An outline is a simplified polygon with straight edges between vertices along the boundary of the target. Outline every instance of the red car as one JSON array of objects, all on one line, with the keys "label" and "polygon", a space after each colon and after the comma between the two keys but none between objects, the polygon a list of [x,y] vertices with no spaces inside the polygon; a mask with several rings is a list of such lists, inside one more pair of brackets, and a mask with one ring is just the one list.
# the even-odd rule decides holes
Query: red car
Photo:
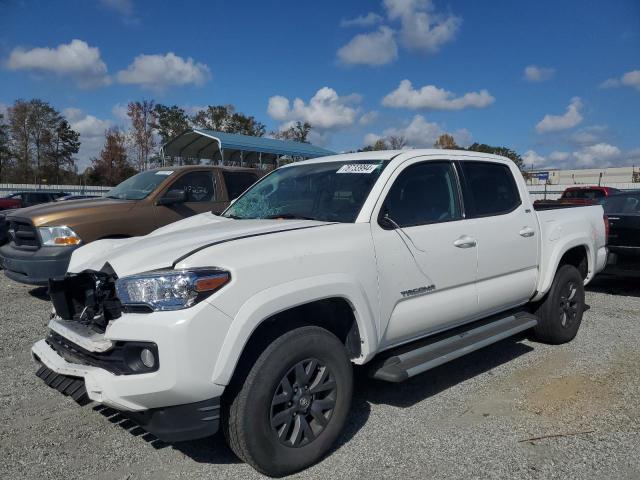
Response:
[{"label": "red car", "polygon": [[577,186],[567,188],[558,200],[536,200],[534,203],[534,207],[558,205],[592,205],[597,204],[607,197],[620,191],[618,189],[610,187],[594,186]]},{"label": "red car", "polygon": [[0,210],[14,209],[18,208],[27,207],[43,203],[46,203],[54,201],[59,198],[70,194],[64,192],[48,191],[25,191],[21,192],[17,192],[0,199]]}]

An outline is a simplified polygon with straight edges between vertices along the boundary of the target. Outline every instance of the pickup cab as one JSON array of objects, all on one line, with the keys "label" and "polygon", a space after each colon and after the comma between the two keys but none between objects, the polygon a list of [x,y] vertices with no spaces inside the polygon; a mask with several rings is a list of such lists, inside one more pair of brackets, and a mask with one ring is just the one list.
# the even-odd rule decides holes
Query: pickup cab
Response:
[{"label": "pickup cab", "polygon": [[81,246],[99,239],[110,238],[124,238],[147,234],[161,226],[205,211],[222,212],[228,205],[230,200],[238,196],[261,176],[257,170],[203,165],[197,166],[159,168],[142,172],[129,178],[108,192],[104,198],[89,198],[50,203],[12,211],[6,215],[0,227],[8,231],[9,242],[0,247],[0,259],[4,267],[6,276],[18,282],[35,285],[46,285],[49,279],[65,274],[73,251]]},{"label": "pickup cab", "polygon": [[615,194],[620,191],[614,187],[591,186],[577,186],[566,188],[558,200],[538,200],[534,202],[534,206],[564,205],[592,205],[600,203],[605,199],[611,195]]},{"label": "pickup cab", "polygon": [[542,342],[561,344],[576,337],[585,307],[584,287],[605,265],[607,252],[603,208],[599,205],[535,212],[520,171],[510,159],[481,153],[440,150],[411,150],[345,154],[295,163],[277,169],[252,186],[220,215],[204,213],[159,229],[144,237],[96,241],[75,251],[65,278],[49,282],[54,311],[46,337],[31,348],[40,376],[47,384],[83,404],[92,401],[114,408],[162,440],[177,441],[206,437],[221,430],[238,457],[263,473],[277,477],[303,469],[326,455],[346,424],[353,390],[352,365],[361,365],[376,379],[396,383],[507,337],[526,331]]}]

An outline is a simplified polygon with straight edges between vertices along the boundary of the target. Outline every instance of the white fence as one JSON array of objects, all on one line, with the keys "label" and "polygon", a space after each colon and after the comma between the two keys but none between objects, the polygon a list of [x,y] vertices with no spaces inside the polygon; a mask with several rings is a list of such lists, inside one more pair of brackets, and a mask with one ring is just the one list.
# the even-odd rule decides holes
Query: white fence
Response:
[{"label": "white fence", "polygon": [[[527,186],[532,199],[537,200],[543,199],[552,200],[558,199],[566,188],[573,187],[587,186],[589,185],[573,184],[556,184],[554,185],[529,185]],[[611,187],[623,190],[630,189],[640,189],[640,183],[603,183],[601,186]]]},{"label": "white fence", "polygon": [[24,191],[58,191],[81,195],[103,195],[113,187],[79,185],[67,185],[25,184],[0,184],[0,197],[14,193]]}]

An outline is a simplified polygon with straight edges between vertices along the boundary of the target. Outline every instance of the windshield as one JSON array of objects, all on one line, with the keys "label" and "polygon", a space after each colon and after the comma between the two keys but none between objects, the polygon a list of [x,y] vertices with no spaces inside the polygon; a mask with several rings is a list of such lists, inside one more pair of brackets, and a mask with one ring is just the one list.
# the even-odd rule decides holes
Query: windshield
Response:
[{"label": "windshield", "polygon": [[568,190],[563,194],[563,198],[589,199],[595,199],[605,197],[604,191],[595,189],[591,190],[587,189],[581,189],[579,190]]},{"label": "windshield", "polygon": [[140,200],[145,198],[158,187],[160,183],[174,172],[171,170],[161,170],[159,171],[148,171],[142,172],[131,177],[121,183],[109,191],[106,197],[111,198],[127,200]]},{"label": "windshield", "polygon": [[349,162],[335,162],[303,164],[286,167],[277,170],[262,179],[241,196],[236,202],[223,213],[225,217],[239,219],[300,218],[338,222],[354,222],[372,187],[387,164],[387,161],[351,161]]}]

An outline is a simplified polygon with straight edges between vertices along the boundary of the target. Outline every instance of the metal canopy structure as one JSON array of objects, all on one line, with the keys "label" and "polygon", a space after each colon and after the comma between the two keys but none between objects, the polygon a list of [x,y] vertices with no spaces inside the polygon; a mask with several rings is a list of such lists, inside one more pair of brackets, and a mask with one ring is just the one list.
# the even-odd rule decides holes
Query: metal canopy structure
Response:
[{"label": "metal canopy structure", "polygon": [[163,161],[168,157],[178,158],[180,163],[200,163],[204,160],[225,165],[234,165],[247,166],[252,165],[277,164],[282,157],[292,160],[306,159],[335,154],[335,152],[306,143],[287,141],[200,129],[192,129],[184,132],[164,145],[161,150]]}]

